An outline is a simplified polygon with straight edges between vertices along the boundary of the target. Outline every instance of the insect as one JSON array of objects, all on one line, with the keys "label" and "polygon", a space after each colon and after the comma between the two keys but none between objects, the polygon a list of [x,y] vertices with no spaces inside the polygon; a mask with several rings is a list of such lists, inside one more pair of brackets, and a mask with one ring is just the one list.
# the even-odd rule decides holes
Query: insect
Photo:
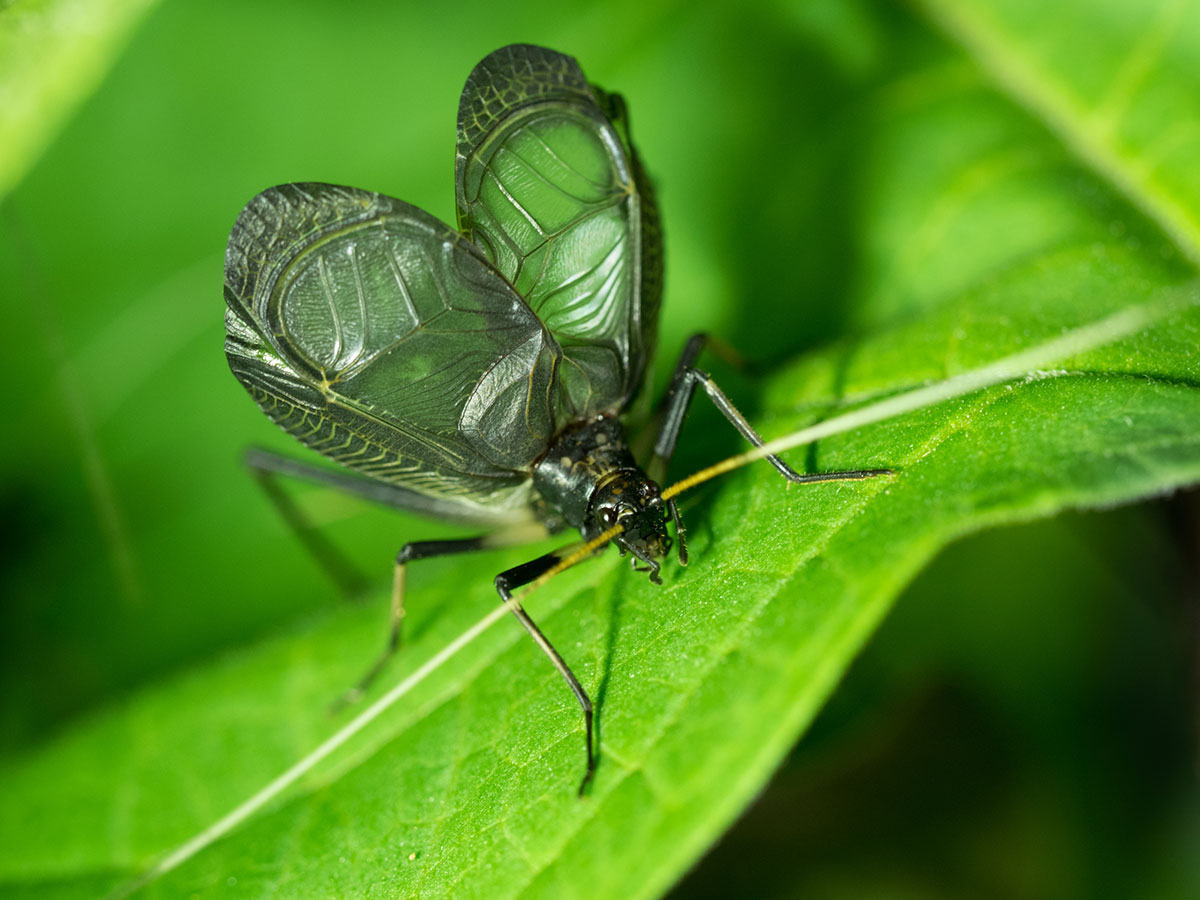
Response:
[{"label": "insect", "polygon": [[[458,230],[399,200],[354,188],[308,183],[272,187],[249,201],[232,230],[225,261],[226,353],[233,372],[270,419],[309,447],[351,471],[329,470],[254,450],[248,461],[294,525],[298,516],[272,482],[279,475],[303,477],[390,505],[482,528],[479,538],[409,542],[396,555],[388,645],[355,690],[361,693],[400,645],[406,565],[418,559],[491,548],[576,529],[582,540],[496,575],[494,587],[569,686],[583,710],[586,763],[581,794],[596,770],[591,700],[567,663],[511,593],[598,549],[592,546],[609,537],[636,568],[660,584],[660,562],[675,545],[680,564],[687,564],[685,534],[674,497],[658,487],[696,389],[701,388],[734,427],[755,446],[763,441],[710,377],[694,365],[707,340],[700,334],[688,340],[660,407],[661,425],[645,468],[633,458],[622,421],[641,388],[656,340],[662,278],[662,242],[654,193],[630,137],[624,100],[588,83],[574,58],[540,47],[516,44],[495,51],[474,67],[459,106],[455,174]],[[798,483],[868,478],[886,469],[800,475],[775,455],[766,457],[786,479]],[[330,559],[312,534],[309,542]]]}]

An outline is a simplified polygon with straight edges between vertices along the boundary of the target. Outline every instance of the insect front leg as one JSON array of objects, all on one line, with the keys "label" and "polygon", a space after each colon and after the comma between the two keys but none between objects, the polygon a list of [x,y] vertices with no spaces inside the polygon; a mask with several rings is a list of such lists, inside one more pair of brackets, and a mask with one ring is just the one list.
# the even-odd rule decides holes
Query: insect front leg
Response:
[{"label": "insect front leg", "polygon": [[[701,386],[718,409],[743,437],[756,447],[762,446],[764,441],[708,374],[693,365],[709,339],[702,333],[691,336],[678,362],[663,402],[664,414],[662,424],[648,471],[655,480],[661,480],[668,462],[675,450],[679,434],[697,387]],[[889,469],[870,469],[823,473],[799,474],[775,454],[764,457],[791,483],[801,483],[854,480],[893,474]],[[676,525],[680,562],[686,565],[687,557],[682,525],[673,498],[667,502]]]},{"label": "insect front leg", "polygon": [[581,797],[595,772],[596,759],[593,747],[593,705],[589,696],[565,661],[518,602],[512,596],[512,590],[535,580],[556,566],[582,544],[576,543],[501,573],[495,577],[495,586],[501,597],[563,678],[581,706],[585,727],[586,770],[577,792]]}]

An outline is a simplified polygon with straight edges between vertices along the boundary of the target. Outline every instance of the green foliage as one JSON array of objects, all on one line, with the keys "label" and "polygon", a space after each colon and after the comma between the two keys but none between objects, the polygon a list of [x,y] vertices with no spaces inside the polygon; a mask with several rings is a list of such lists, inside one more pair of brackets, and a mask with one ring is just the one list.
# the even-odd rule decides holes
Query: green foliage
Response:
[{"label": "green foliage", "polygon": [[20,180],[74,109],[95,88],[126,44],[127,38],[154,0],[106,0],[102,2],[82,3],[65,0],[33,0],[17,3],[0,3],[0,147],[6,148],[0,158],[0,199]]},{"label": "green foliage", "polygon": [[[985,363],[1174,288],[1196,290],[1200,137],[1192,104],[1200,47],[1195,3],[1104,2],[945,1],[901,9],[888,3],[780,3],[750,11],[637,3],[565,16],[558,5],[503,11],[467,3],[438,11],[381,6],[333,20],[328,8],[167,5],[152,16],[104,86],[4,204],[0,262],[14,333],[31,335],[5,359],[12,409],[26,436],[2,451],[5,520],[18,523],[4,572],[0,881],[7,896],[100,896],[244,800],[338,727],[324,707],[358,673],[382,641],[387,561],[403,540],[451,532],[310,491],[302,499],[380,582],[364,607],[343,607],[237,467],[238,448],[251,440],[286,449],[225,369],[221,348],[220,255],[234,214],[262,186],[304,178],[377,188],[450,218],[453,115],[463,76],[481,55],[515,39],[573,52],[593,79],[627,95],[640,149],[660,188],[668,255],[659,377],[690,330],[709,328],[756,358],[787,359],[754,384],[720,373],[767,437]],[[138,896],[650,897],[663,892],[736,817],[808,725],[904,587],[947,542],[980,528],[1146,497],[1200,480],[1200,316],[1194,307],[1145,333],[1062,363],[1056,376],[995,388],[792,453],[812,469],[889,465],[893,480],[787,489],[767,465],[745,469],[684,497],[693,563],[657,588],[608,557],[566,574],[527,605],[600,704],[601,763],[591,797],[577,801],[582,727],[572,697],[515,623],[503,620],[266,811]],[[409,643],[388,680],[412,671],[493,606],[490,575],[539,551],[527,548],[478,559],[423,562],[410,573]],[[674,472],[682,474],[741,448],[709,412],[697,408]]]}]

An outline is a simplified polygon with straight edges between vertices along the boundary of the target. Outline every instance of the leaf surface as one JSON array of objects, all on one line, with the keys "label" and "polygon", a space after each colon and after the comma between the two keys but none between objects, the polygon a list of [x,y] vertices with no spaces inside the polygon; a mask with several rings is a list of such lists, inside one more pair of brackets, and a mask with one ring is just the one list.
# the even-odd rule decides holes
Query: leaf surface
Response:
[{"label": "leaf surface", "polygon": [[[742,809],[805,728],[905,584],[946,542],[981,528],[1155,495],[1200,480],[1200,316],[1194,306],[1144,333],[1059,364],[1042,377],[994,388],[828,440],[789,458],[814,470],[888,465],[893,480],[787,488],[766,464],[745,469],[683,497],[693,563],[656,588],[609,556],[571,572],[529,600],[528,608],[598,701],[602,757],[593,792],[582,802],[573,796],[582,768],[581,725],[574,699],[514,622],[502,621],[261,815],[145,888],[138,896],[653,897],[667,888]],[[860,259],[847,270],[848,337],[777,368],[760,385],[753,420],[764,436],[777,436],[849,408],[974,368],[1170,290],[1196,293],[1196,199],[1188,188],[1198,152],[1187,125],[1200,54],[1181,52],[1198,41],[1190,4],[1163,4],[1163,52],[1137,51],[1141,75],[1126,77],[1129,103],[1104,102],[1141,32],[1120,18],[1139,4],[1054,4],[1055,14],[1012,0],[924,6],[926,19],[870,8],[868,33],[899,23],[894,54],[881,58],[842,125],[869,138],[855,159],[847,229]],[[0,882],[10,896],[101,896],[244,800],[334,730],[324,706],[359,673],[382,638],[383,596],[369,608],[331,611],[145,688],[9,762],[0,778]],[[398,680],[493,607],[490,575],[543,549],[498,553],[475,564],[432,562],[412,579],[408,645],[393,669]],[[742,336],[779,331],[793,297],[757,295]],[[676,474],[739,448],[735,441],[698,437]],[[1159,131],[1179,130],[1166,153],[1147,142]],[[1114,123],[1101,134],[1088,124],[1102,107]],[[1083,23],[1100,38],[1086,48],[1073,38]],[[684,439],[715,420],[699,409]],[[645,151],[656,172],[671,165]]]}]

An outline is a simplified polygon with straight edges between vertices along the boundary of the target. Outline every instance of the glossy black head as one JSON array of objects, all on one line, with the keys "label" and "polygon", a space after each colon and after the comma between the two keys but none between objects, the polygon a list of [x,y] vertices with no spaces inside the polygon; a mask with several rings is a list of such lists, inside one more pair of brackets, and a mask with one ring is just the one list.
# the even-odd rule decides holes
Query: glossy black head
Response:
[{"label": "glossy black head", "polygon": [[661,498],[659,486],[638,471],[624,470],[615,473],[598,487],[592,495],[583,531],[584,538],[589,540],[616,524],[621,524],[624,530],[614,540],[623,555],[628,553],[635,568],[641,561],[653,582],[660,583],[658,561],[669,552],[673,542],[667,532],[668,506]]}]

